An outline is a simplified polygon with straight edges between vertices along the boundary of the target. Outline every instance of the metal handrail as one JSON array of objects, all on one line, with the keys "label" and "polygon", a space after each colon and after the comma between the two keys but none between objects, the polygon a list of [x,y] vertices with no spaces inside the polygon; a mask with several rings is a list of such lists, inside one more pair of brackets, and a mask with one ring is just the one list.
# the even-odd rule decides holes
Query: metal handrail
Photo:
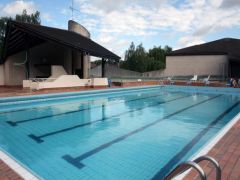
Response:
[{"label": "metal handrail", "polygon": [[199,173],[200,177],[202,180],[206,180],[206,175],[203,170],[196,162],[188,161],[186,162],[185,162],[179,165],[168,175],[163,179],[166,180],[170,180],[177,176],[178,175],[179,175],[185,171],[191,168],[194,168]]},{"label": "metal handrail", "polygon": [[198,163],[205,160],[211,162],[214,166],[216,170],[216,180],[221,180],[221,168],[218,162],[213,158],[209,156],[202,156],[198,158],[193,161],[193,162]]}]

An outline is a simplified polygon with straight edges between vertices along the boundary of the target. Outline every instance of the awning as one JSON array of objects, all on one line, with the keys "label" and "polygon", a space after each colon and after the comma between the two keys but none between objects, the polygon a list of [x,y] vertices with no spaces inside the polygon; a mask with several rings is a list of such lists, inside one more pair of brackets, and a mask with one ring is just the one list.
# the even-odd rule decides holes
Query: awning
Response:
[{"label": "awning", "polygon": [[4,63],[4,62],[8,56],[15,54],[22,51],[26,49],[26,46],[30,47],[30,48],[45,42],[51,42],[83,52],[91,56],[94,56],[109,59],[119,60],[120,57],[98,44],[90,39],[83,36],[74,32],[66,30],[43,26],[13,21],[9,21],[7,27],[5,39],[4,44],[3,58],[0,62],[0,64]]}]

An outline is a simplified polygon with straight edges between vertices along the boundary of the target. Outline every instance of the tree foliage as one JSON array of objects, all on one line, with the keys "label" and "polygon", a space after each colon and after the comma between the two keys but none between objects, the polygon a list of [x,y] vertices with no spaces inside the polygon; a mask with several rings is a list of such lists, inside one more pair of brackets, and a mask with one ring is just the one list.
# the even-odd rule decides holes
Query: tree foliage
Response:
[{"label": "tree foliage", "polygon": [[[105,63],[108,64],[117,65],[119,62],[119,60],[107,59]],[[102,64],[102,59],[99,59],[92,62],[92,63],[97,65],[97,66]]]},{"label": "tree foliage", "polygon": [[152,71],[162,69],[166,68],[165,67],[165,58],[166,54],[172,51],[172,48],[168,46],[166,46],[163,48],[160,47],[162,46],[156,47],[154,47],[147,52],[143,46],[141,43],[136,48],[133,42],[130,45],[129,49],[125,52],[125,57],[124,61],[122,61],[120,66],[123,68],[135,71],[142,72]]},{"label": "tree foliage", "polygon": [[32,24],[36,24],[40,25],[41,23],[40,17],[40,13],[41,12],[37,11],[33,14],[27,14],[27,11],[25,10],[24,9],[21,15],[17,14],[15,18],[16,21],[28,23]]},{"label": "tree foliage", "polygon": [[3,43],[6,31],[7,23],[10,20],[15,20],[21,22],[29,23],[34,24],[40,24],[41,22],[40,17],[40,13],[41,12],[37,11],[36,12],[32,14],[28,14],[26,10],[23,10],[22,14],[18,14],[14,17],[16,18],[8,17],[0,17],[0,58],[1,56],[3,45]]}]

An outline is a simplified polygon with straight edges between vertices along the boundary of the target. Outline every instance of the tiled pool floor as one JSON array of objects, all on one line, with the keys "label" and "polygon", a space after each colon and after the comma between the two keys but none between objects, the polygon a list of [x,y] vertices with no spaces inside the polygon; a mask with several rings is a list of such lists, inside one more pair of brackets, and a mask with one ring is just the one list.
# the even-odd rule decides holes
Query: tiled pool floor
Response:
[{"label": "tiled pool floor", "polygon": [[[227,179],[232,180],[239,180],[240,178],[240,145],[239,141],[240,133],[240,118],[238,121],[209,152],[208,155],[209,155],[216,159],[219,163],[222,169],[222,179],[225,180]],[[1,180],[6,179],[6,180],[13,179],[20,180],[22,179],[16,172],[12,170],[0,159],[0,178]],[[215,180],[215,172],[213,167],[207,163],[204,162],[199,164],[202,166],[205,171],[209,180]],[[193,171],[185,177],[184,180],[188,180],[199,179],[198,175]]]}]

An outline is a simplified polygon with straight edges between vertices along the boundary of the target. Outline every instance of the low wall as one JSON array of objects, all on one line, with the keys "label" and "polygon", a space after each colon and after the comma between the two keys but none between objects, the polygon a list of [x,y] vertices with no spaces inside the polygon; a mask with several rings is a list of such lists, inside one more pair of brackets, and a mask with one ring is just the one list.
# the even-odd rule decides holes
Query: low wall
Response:
[{"label": "low wall", "polygon": [[54,80],[48,81],[48,78],[46,81],[40,82],[33,82],[25,81],[23,82],[24,86],[25,87],[29,87],[32,89],[38,89],[36,90],[42,89],[61,88],[80,87],[107,87],[108,85],[108,79],[106,78],[99,78],[85,79],[81,79],[76,75],[61,75],[61,76]]},{"label": "low wall", "polygon": [[4,81],[5,85],[11,86],[22,85],[22,81],[26,78],[25,68],[22,66],[16,65],[24,62],[25,58],[25,57],[24,53],[18,53],[11,56],[9,56],[4,64]]},{"label": "low wall", "polygon": [[[190,86],[188,85],[193,86],[206,86],[205,84],[206,83],[200,82],[192,82],[191,84],[187,84],[187,81],[176,81],[175,80],[174,85],[186,86]],[[224,82],[210,82],[209,86],[208,84],[207,86],[212,87],[226,87],[226,83]],[[170,85],[170,82],[166,80],[167,81],[163,81],[164,84],[166,85]]]},{"label": "low wall", "polygon": [[159,81],[133,81],[131,82],[112,82],[113,85],[118,86],[124,87],[137,86],[143,86],[154,85],[158,85],[160,84]]},{"label": "low wall", "polygon": [[[123,82],[112,82],[112,85],[116,86],[127,87],[136,86],[140,86],[157,85],[170,85],[170,81],[166,80],[162,80],[164,81],[141,81]],[[203,82],[192,82],[191,84],[187,84],[187,81],[176,81],[175,80],[174,85],[187,86],[206,86]],[[207,86],[209,87],[226,87],[226,83],[224,82],[209,82],[211,83]]]},{"label": "low wall", "polygon": [[[142,75],[141,73],[120,68],[115,65],[106,64],[105,67],[105,76],[109,78],[118,77],[141,77]],[[101,65],[100,65],[96,67],[91,69],[90,72],[90,76],[93,77],[101,77],[102,73],[102,69]]]}]

